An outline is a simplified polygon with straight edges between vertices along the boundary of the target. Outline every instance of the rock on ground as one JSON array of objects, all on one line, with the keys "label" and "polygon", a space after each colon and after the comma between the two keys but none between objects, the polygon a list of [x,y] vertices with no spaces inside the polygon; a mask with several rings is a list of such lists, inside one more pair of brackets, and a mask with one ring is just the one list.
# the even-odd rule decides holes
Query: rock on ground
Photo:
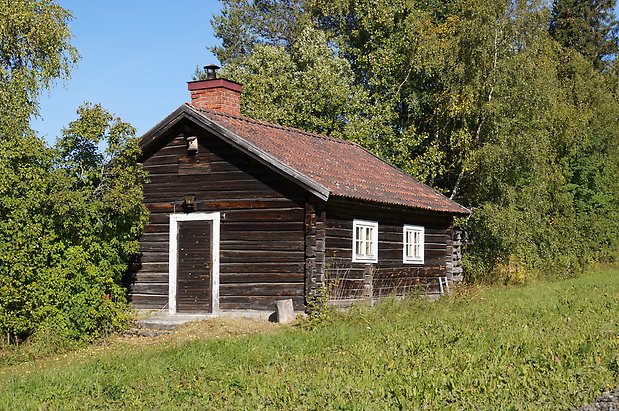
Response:
[{"label": "rock on ground", "polygon": [[604,392],[591,403],[576,409],[575,411],[619,411],[619,386],[613,390]]}]

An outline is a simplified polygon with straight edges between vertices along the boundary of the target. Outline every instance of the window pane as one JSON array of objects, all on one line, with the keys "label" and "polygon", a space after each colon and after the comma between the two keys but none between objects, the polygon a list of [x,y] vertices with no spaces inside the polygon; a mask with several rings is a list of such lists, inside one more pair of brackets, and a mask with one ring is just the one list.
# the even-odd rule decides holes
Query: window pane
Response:
[{"label": "window pane", "polygon": [[371,251],[372,256],[376,255],[377,250],[378,246],[378,238],[377,240],[378,235],[377,231],[374,228],[372,231]]},{"label": "window pane", "polygon": [[377,238],[377,227],[375,222],[355,220],[354,222],[353,241],[353,259],[357,259],[360,261],[368,261],[372,262],[376,261],[377,247],[376,236]]},{"label": "window pane", "polygon": [[407,261],[417,263],[423,263],[424,257],[424,250],[423,243],[424,229],[423,227],[409,226],[405,226],[403,238],[404,242],[403,246],[405,263]]}]

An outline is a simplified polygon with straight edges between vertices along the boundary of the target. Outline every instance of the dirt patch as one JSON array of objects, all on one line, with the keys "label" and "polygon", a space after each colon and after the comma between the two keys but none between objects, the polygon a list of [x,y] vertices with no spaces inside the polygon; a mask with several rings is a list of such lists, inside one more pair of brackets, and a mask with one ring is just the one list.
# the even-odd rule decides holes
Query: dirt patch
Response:
[{"label": "dirt patch", "polygon": [[124,335],[115,337],[113,341],[138,345],[150,345],[164,343],[175,344],[179,344],[198,339],[203,340],[224,338],[228,337],[243,336],[271,332],[285,328],[290,326],[270,322],[262,320],[242,319],[220,318],[213,318],[202,320],[189,322],[172,331],[167,331],[149,332],[140,330],[132,335]]},{"label": "dirt patch", "polygon": [[194,340],[205,340],[240,337],[250,335],[275,332],[291,326],[260,320],[224,318],[215,318],[190,322],[182,325],[177,330],[152,332],[152,330],[140,329],[131,335],[118,335],[109,337],[102,341],[79,348],[62,350],[44,355],[33,353],[26,345],[12,350],[0,349],[0,375],[17,370],[27,373],[37,369],[57,366],[59,364],[69,365],[88,361],[94,357],[113,352],[130,352],[141,347],[157,345],[175,347]]}]

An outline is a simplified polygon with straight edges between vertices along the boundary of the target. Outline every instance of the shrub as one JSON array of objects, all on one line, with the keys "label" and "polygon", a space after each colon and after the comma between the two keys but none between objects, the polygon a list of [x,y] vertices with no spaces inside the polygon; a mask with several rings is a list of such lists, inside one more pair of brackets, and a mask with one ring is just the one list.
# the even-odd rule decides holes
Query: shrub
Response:
[{"label": "shrub", "polygon": [[334,307],[329,304],[329,299],[330,295],[329,290],[326,286],[322,285],[315,290],[311,291],[307,299],[306,309],[307,317],[304,324],[308,329],[313,329],[322,324],[328,323],[333,319]]},{"label": "shrub", "polygon": [[142,186],[146,176],[137,163],[139,151],[132,127],[111,115],[99,106],[85,105],[79,109],[80,118],[70,124],[59,141],[57,149],[50,149],[40,140],[32,136],[9,138],[0,141],[0,328],[8,341],[18,342],[36,334],[52,334],[59,338],[70,340],[89,340],[122,328],[128,324],[128,306],[121,280],[131,256],[138,251],[137,239],[145,223],[147,214],[142,201]]}]

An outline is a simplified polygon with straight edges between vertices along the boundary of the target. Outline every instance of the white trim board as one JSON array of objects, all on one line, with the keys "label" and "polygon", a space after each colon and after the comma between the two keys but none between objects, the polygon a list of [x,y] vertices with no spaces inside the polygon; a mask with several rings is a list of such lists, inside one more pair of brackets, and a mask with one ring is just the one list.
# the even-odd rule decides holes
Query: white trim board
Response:
[{"label": "white trim board", "polygon": [[169,231],[169,312],[172,316],[176,314],[177,278],[178,234],[178,222],[187,221],[212,221],[212,263],[211,284],[212,314],[219,314],[219,295],[220,243],[220,212],[214,212],[212,213],[190,213],[186,214],[182,213],[174,214],[170,214]]},{"label": "white trim board", "polygon": [[[363,220],[359,219],[353,219],[352,246],[352,263],[378,263],[378,258],[379,247],[378,240],[378,222],[376,221]],[[370,228],[371,237],[368,239],[366,238],[362,241],[368,242],[371,247],[371,255],[361,255],[357,254],[356,244],[359,239],[357,237],[357,227]]]},{"label": "white trim board", "polygon": [[[423,226],[405,224],[403,227],[403,238],[402,242],[403,246],[403,264],[419,264],[423,265],[425,260],[425,227]],[[412,233],[417,232],[419,236],[420,256],[416,258],[407,255],[407,235],[408,231]]]}]

